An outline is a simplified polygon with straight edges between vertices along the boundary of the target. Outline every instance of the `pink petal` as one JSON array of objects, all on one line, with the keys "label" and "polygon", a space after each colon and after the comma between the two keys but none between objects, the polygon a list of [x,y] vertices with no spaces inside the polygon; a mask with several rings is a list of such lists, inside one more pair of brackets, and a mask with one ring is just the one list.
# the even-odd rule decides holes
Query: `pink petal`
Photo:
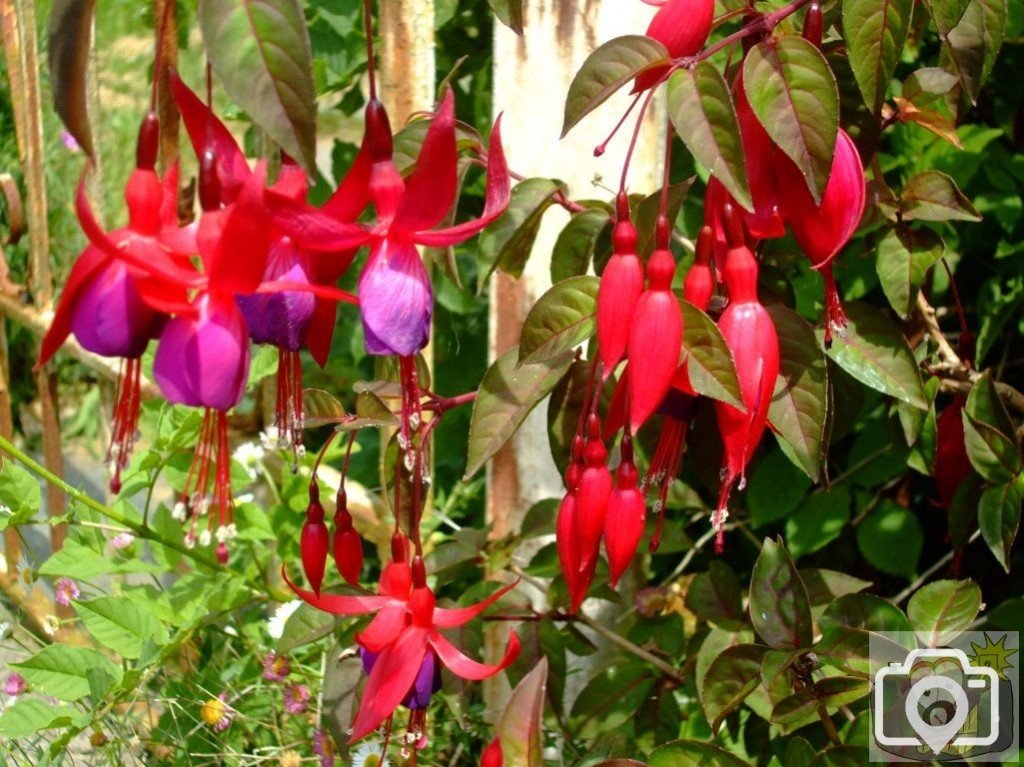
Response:
[{"label": "pink petal", "polygon": [[509,640],[504,657],[497,665],[490,665],[481,663],[470,658],[465,655],[442,635],[435,631],[430,633],[430,643],[446,667],[461,678],[472,681],[481,681],[495,675],[512,663],[518,655],[521,645],[518,637],[514,631],[510,631]]},{"label": "pink petal", "polygon": [[496,591],[480,602],[470,606],[461,608],[447,608],[435,607],[433,622],[439,628],[453,628],[463,625],[481,614],[499,599],[518,585],[518,579],[514,582],[504,586]]},{"label": "pink petal", "polygon": [[282,576],[289,587],[297,596],[310,605],[325,612],[338,615],[359,615],[368,614],[382,609],[393,600],[389,597],[369,595],[362,596],[346,595],[322,594],[318,596],[311,591],[298,587],[290,580],[284,567],[282,567]]},{"label": "pink petal", "polygon": [[384,649],[376,660],[365,687],[349,742],[353,743],[378,728],[397,708],[413,686],[427,651],[429,630],[411,627],[402,633],[398,640]]},{"label": "pink petal", "polygon": [[487,190],[484,210],[480,218],[450,228],[416,233],[415,238],[417,243],[432,247],[445,247],[458,244],[480,232],[504,213],[509,203],[511,192],[510,178],[502,144],[500,130],[501,117],[499,116],[492,129],[487,170]]},{"label": "pink petal", "polygon": [[374,653],[379,653],[386,647],[394,643],[401,633],[410,623],[411,619],[407,605],[401,602],[394,600],[384,606],[372,620],[365,630],[356,634],[356,641],[367,650]]},{"label": "pink petal", "polygon": [[454,99],[452,91],[448,88],[426,135],[413,172],[406,180],[405,192],[393,225],[394,229],[402,231],[420,231],[429,229],[440,223],[450,210],[456,196],[458,180],[457,175],[458,153],[456,143],[454,116]]}]

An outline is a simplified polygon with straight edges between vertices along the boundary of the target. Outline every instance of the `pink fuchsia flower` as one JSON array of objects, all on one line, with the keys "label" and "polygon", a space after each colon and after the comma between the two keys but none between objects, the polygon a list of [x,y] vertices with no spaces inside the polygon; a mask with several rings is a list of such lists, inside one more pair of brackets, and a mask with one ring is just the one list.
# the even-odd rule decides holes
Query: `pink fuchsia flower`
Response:
[{"label": "pink fuchsia flower", "polygon": [[17,696],[25,693],[28,689],[25,679],[19,674],[12,672],[8,676],[5,682],[4,691],[8,696]]},{"label": "pink fuchsia flower", "polygon": [[279,682],[284,681],[290,673],[290,663],[287,656],[281,655],[275,652],[272,652],[264,658],[263,665],[264,668],[263,677],[266,681]]},{"label": "pink fuchsia flower", "polygon": [[320,763],[321,767],[333,767],[335,763],[335,747],[334,742],[330,735],[323,729],[317,729],[314,733],[312,741],[312,750],[320,759]]},{"label": "pink fuchsia flower", "polygon": [[54,589],[54,599],[57,604],[65,607],[70,605],[71,601],[79,598],[80,594],[80,590],[77,584],[69,578],[61,577],[56,581]]},{"label": "pink fuchsia flower", "polygon": [[310,695],[308,687],[304,684],[289,684],[284,689],[283,695],[284,701],[284,708],[286,712],[291,715],[297,715],[303,713],[306,709],[307,703]]}]

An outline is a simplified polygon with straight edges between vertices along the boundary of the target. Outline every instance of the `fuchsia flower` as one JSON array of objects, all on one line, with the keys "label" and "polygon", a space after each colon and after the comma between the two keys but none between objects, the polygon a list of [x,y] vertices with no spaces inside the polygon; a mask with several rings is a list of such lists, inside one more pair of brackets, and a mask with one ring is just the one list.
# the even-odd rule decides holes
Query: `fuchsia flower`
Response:
[{"label": "fuchsia flower", "polygon": [[343,220],[344,213],[359,212],[372,201],[376,215],[368,261],[359,279],[359,303],[369,354],[411,356],[427,345],[433,308],[432,288],[416,246],[445,247],[456,245],[477,234],[504,212],[510,199],[510,182],[501,141],[499,116],[492,130],[487,171],[487,189],[484,211],[478,219],[447,228],[436,229],[453,206],[458,186],[456,141],[453,93],[448,89],[429,128],[413,172],[403,180],[393,162],[393,137],[386,112],[380,101],[372,98],[366,109],[366,131],[360,152],[346,181],[324,207],[324,212]]},{"label": "fuchsia flower", "polygon": [[[694,55],[702,49],[710,34],[715,4],[713,0],[644,0],[647,4],[661,6],[647,29],[646,35],[662,43],[671,57],[676,58]],[[643,72],[636,80],[633,92],[637,93],[651,87],[663,76],[668,67],[661,67]]]},{"label": "fuchsia flower", "polygon": [[404,536],[396,535],[392,544],[392,560],[382,571],[378,595],[357,596],[318,594],[296,586],[284,575],[286,582],[299,597],[316,608],[337,615],[375,615],[369,625],[356,636],[356,641],[365,653],[363,657],[368,679],[350,741],[355,742],[383,724],[405,700],[412,710],[422,712],[433,691],[436,664],[442,665],[463,679],[480,680],[490,677],[507,667],[517,656],[520,645],[516,634],[511,632],[504,659],[496,665],[482,664],[463,655],[439,630],[456,628],[468,623],[516,585],[505,586],[484,600],[470,607],[449,609],[436,607],[436,598],[428,586],[422,561],[418,556],[408,565],[408,544]]},{"label": "fuchsia flower", "polygon": [[127,464],[136,436],[140,401],[141,357],[151,339],[158,337],[167,317],[147,303],[147,294],[175,290],[177,282],[189,282],[193,276],[186,259],[195,249],[194,228],[177,227],[177,166],[172,167],[161,182],[154,170],[157,155],[158,125],[155,114],[149,113],[144,120],[138,137],[137,164],[127,183],[125,195],[129,216],[129,225],[105,234],[92,212],[85,190],[86,174],[81,177],[76,196],[76,212],[89,244],[76,260],[69,275],[48,332],[43,339],[38,367],[47,363],[71,332],[85,349],[106,357],[121,357],[124,361],[118,382],[108,459],[113,465],[111,491],[120,492],[120,473]]},{"label": "fuchsia flower", "polygon": [[628,197],[623,191],[617,196],[617,216],[612,236],[613,253],[602,272],[597,299],[597,328],[598,348],[604,379],[610,377],[625,355],[628,343],[633,314],[644,288],[644,269],[637,254],[637,232],[630,218],[630,207]]},{"label": "fuchsia flower", "polygon": [[55,582],[54,589],[54,600],[57,604],[65,607],[70,605],[72,600],[80,598],[80,590],[77,584],[71,578],[61,577]]}]

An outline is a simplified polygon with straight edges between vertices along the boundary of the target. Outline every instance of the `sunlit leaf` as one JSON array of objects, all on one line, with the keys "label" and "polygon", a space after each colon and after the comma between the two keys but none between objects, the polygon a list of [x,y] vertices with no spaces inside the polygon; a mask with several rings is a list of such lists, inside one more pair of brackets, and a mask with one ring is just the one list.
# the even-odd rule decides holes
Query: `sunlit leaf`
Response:
[{"label": "sunlit leaf", "polygon": [[593,336],[596,328],[596,301],[599,281],[596,277],[584,275],[566,280],[555,285],[542,296],[532,308],[524,321],[519,348],[519,365],[542,362],[570,351]]},{"label": "sunlit leaf", "polygon": [[927,647],[945,647],[961,633],[969,628],[982,606],[981,589],[972,580],[941,580],[923,586],[910,598],[907,608],[907,616],[920,641]]},{"label": "sunlit leaf", "polygon": [[868,107],[876,113],[884,101],[888,86],[899,60],[907,35],[914,3],[910,0],[843,0],[842,7],[843,27],[846,33],[846,45],[852,69]]}]

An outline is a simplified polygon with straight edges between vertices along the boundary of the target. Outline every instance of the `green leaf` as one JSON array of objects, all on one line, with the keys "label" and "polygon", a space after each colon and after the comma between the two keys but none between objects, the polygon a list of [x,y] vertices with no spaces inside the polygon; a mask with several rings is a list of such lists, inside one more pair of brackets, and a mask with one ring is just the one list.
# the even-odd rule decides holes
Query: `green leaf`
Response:
[{"label": "green leaf", "polygon": [[7,508],[0,508],[0,531],[8,527],[26,523],[33,519],[41,507],[41,490],[37,478],[10,458],[4,457],[0,466],[0,506]]},{"label": "green leaf", "polygon": [[113,562],[102,556],[98,550],[89,547],[72,537],[64,542],[64,546],[45,561],[39,569],[41,575],[64,576],[76,579],[90,581],[100,576],[115,573],[164,573],[161,567],[137,558],[131,558],[124,561]]},{"label": "green leaf", "polygon": [[313,77],[310,41],[301,3],[297,0],[200,0],[197,15],[208,59],[229,97],[245,111],[283,150],[297,161],[310,176],[316,176],[316,92]]},{"label": "green leaf", "polygon": [[977,380],[969,393],[964,410],[974,421],[991,427],[1010,440],[1015,433],[1013,424],[999,395],[992,378],[991,371],[985,371]]},{"label": "green leaf", "polygon": [[864,746],[843,745],[829,747],[819,753],[811,763],[807,767],[861,767],[868,763],[868,752]]},{"label": "green leaf", "polygon": [[748,644],[740,644],[727,649],[715,658],[704,676],[700,698],[705,715],[713,733],[717,733],[726,716],[739,707],[743,702],[761,683],[761,667],[768,648],[762,645]]},{"label": "green leaf", "polygon": [[330,635],[336,630],[341,620],[336,616],[321,611],[306,604],[301,604],[287,620],[280,638],[275,645],[276,650],[283,653],[290,652]]},{"label": "green leaf", "polygon": [[898,63],[906,40],[913,8],[913,0],[843,0],[842,7],[843,25],[850,64],[866,103],[873,113],[877,113],[883,104],[889,84]]},{"label": "green leaf", "polygon": [[596,277],[585,275],[568,279],[555,285],[540,298],[527,315],[523,326],[519,348],[519,365],[543,362],[571,351],[594,335],[596,328],[596,303],[599,281]]},{"label": "green leaf", "polygon": [[915,307],[920,286],[930,268],[942,258],[946,247],[941,238],[930,229],[911,230],[907,228],[898,227],[889,230],[879,242],[877,248],[876,269],[882,288],[892,307],[903,318],[908,317]]},{"label": "green leaf", "polygon": [[982,494],[978,509],[978,523],[983,537],[993,554],[1006,571],[1010,572],[1009,557],[1020,526],[1021,508],[1021,496],[1015,481],[1004,485],[989,488]]},{"label": "green leaf", "polygon": [[[655,242],[656,222],[660,214],[661,198],[661,192],[657,191],[643,198],[637,203],[633,205],[633,220],[638,233],[637,248],[637,254],[642,260],[646,260],[653,251]],[[689,190],[693,184],[696,177],[692,177],[669,186],[666,214],[667,219],[671,222],[676,220],[685,201]]]},{"label": "green leaf", "polygon": [[489,6],[497,19],[503,24],[512,30],[516,34],[521,36],[523,33],[524,16],[523,11],[524,0],[487,0]]},{"label": "green leaf", "polygon": [[937,27],[942,35],[946,34],[959,23],[970,4],[971,0],[930,0],[930,6],[932,15]]},{"label": "green leaf", "polygon": [[681,361],[687,364],[691,385],[697,393],[729,404],[741,410],[745,408],[732,354],[716,324],[702,311],[688,301],[679,300],[684,323],[683,354]]},{"label": "green leaf", "polygon": [[769,419],[778,438],[785,441],[791,449],[787,454],[797,458],[797,464],[813,482],[819,481],[825,453],[824,435],[826,420],[827,382],[827,368],[826,361],[811,326],[794,311],[781,305],[774,305],[767,308],[778,335],[780,355],[779,377],[769,411]]},{"label": "green leaf", "polygon": [[946,646],[969,627],[981,609],[982,599],[981,591],[977,584],[970,580],[942,580],[925,585],[910,598],[907,608],[907,614],[911,624],[919,639],[927,647]]},{"label": "green leaf", "polygon": [[959,189],[952,177],[938,171],[926,171],[911,178],[904,187],[900,199],[900,212],[904,220],[915,220],[939,222],[952,221],[980,221],[981,217],[972,205],[970,201]]},{"label": "green leaf", "polygon": [[5,710],[0,718],[0,735],[12,739],[26,738],[40,731],[61,727],[70,727],[81,721],[86,720],[91,716],[90,712],[83,712],[64,705],[55,706],[40,699],[21,699]]},{"label": "green leaf", "polygon": [[541,658],[537,665],[517,685],[503,711],[495,731],[500,743],[503,756],[503,764],[509,767],[543,767],[542,742],[543,713],[548,673],[548,663],[546,658]]},{"label": "green leaf", "polygon": [[738,578],[729,566],[714,559],[710,564],[707,572],[697,574],[688,588],[685,599],[686,606],[703,619],[720,628],[731,630],[737,629],[742,625],[744,618],[741,587]]},{"label": "green leaf", "polygon": [[944,35],[943,46],[944,58],[948,59],[951,69],[956,72],[972,102],[976,103],[982,87],[990,74],[1004,39],[1008,14],[1008,0],[970,0],[959,22]]},{"label": "green leaf", "polygon": [[738,118],[729,86],[714,64],[706,61],[698,64],[694,69],[677,71],[670,77],[668,85],[669,113],[678,135],[696,159],[706,167],[726,188],[741,206],[753,212],[753,203],[750,195]]},{"label": "green leaf", "polygon": [[786,541],[790,552],[794,559],[810,554],[823,548],[840,536],[851,516],[851,496],[848,488],[837,486],[827,492],[812,494],[786,521]]},{"label": "green leaf", "polygon": [[46,647],[24,661],[10,664],[13,668],[17,668],[32,688],[47,695],[69,702],[78,700],[90,694],[88,675],[90,669],[103,669],[115,679],[120,680],[121,670],[99,652],[90,648],[58,644]]},{"label": "green leaf", "polygon": [[794,736],[788,740],[782,761],[783,767],[806,767],[814,758],[816,752],[809,742],[801,736]]},{"label": "green leaf", "polygon": [[977,380],[968,397],[963,414],[965,444],[971,464],[980,475],[988,481],[1001,484],[1011,482],[1024,468],[1024,464],[1015,441],[1010,435],[1014,433],[1012,425],[988,372]]},{"label": "green leaf", "polygon": [[813,199],[820,204],[831,170],[839,121],[839,98],[836,80],[826,60],[816,46],[799,37],[787,36],[778,40],[759,43],[746,56],[743,71],[743,83],[746,95],[756,116],[773,140],[794,163],[804,176]]},{"label": "green leaf", "polygon": [[926,67],[917,70],[909,75],[903,83],[902,97],[920,108],[926,107],[938,101],[952,90],[958,84],[958,77],[944,69],[937,67]]},{"label": "green leaf", "polygon": [[821,705],[834,710],[854,702],[867,695],[872,687],[869,680],[852,676],[831,676],[816,682],[813,689],[802,690],[784,698],[776,704],[771,713],[771,722],[784,726],[803,721]]},{"label": "green leaf", "polygon": [[912,512],[890,501],[883,501],[875,510],[860,522],[856,529],[858,545],[867,562],[880,571],[909,578],[916,572],[919,558],[923,548],[923,536],[918,519]]},{"label": "green leaf", "polygon": [[557,384],[568,369],[573,359],[573,354],[568,352],[543,363],[517,366],[518,347],[513,347],[495,361],[487,371],[481,384],[474,404],[469,433],[467,467],[464,478],[468,480],[512,437],[532,410]]},{"label": "green leaf", "polygon": [[139,658],[145,640],[150,639],[160,644],[168,642],[167,631],[158,618],[141,604],[126,597],[116,596],[106,596],[76,603],[77,612],[86,627],[100,644],[126,658]]},{"label": "green leaf", "polygon": [[544,213],[553,203],[553,197],[561,188],[559,183],[550,179],[529,178],[514,187],[509,205],[505,212],[481,233],[477,252],[478,294],[482,294],[493,271],[498,268],[516,277],[521,275],[533,247]]},{"label": "green leaf", "polygon": [[652,752],[648,760],[648,767],[752,767],[749,763],[717,745],[703,741],[693,740],[679,740],[660,746]]},{"label": "green leaf", "polygon": [[812,606],[826,605],[844,596],[862,591],[872,585],[870,581],[863,580],[841,572],[822,568],[807,568],[799,570],[799,574],[807,590],[809,600]]},{"label": "green leaf", "polygon": [[749,605],[750,618],[756,632],[769,646],[782,650],[801,649],[811,646],[813,637],[810,605],[805,587],[789,554],[780,540],[776,541],[766,538],[760,554],[754,566],[750,584]]},{"label": "green leaf", "polygon": [[643,35],[629,35],[615,38],[603,44],[589,56],[573,79],[568,92],[561,134],[562,138],[584,117],[599,106],[618,90],[635,79],[637,75],[651,68],[668,65],[670,60],[667,50],[660,42]]},{"label": "green leaf", "polygon": [[846,312],[850,322],[843,337],[835,341],[826,354],[850,375],[871,388],[899,399],[922,410],[928,410],[928,405],[916,360],[899,328],[883,313],[868,305],[856,302],[846,304]]},{"label": "green leaf", "polygon": [[557,239],[551,256],[551,278],[553,285],[566,279],[586,273],[592,260],[597,244],[605,230],[610,226],[611,218],[607,210],[600,208],[593,208],[574,214]]},{"label": "green leaf", "polygon": [[311,388],[303,390],[303,415],[305,428],[315,428],[327,424],[337,424],[342,422],[347,415],[344,406],[332,394],[320,389]]}]

